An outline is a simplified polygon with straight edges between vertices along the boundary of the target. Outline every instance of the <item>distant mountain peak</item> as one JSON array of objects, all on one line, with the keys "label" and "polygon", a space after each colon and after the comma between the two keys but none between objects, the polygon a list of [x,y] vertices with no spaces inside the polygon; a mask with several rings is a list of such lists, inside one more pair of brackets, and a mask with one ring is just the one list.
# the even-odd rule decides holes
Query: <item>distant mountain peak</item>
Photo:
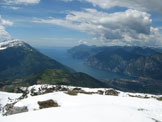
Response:
[{"label": "distant mountain peak", "polygon": [[23,46],[26,44],[24,42],[17,39],[13,39],[11,40],[7,40],[0,42],[0,50],[2,50],[6,49],[10,47],[14,47]]}]

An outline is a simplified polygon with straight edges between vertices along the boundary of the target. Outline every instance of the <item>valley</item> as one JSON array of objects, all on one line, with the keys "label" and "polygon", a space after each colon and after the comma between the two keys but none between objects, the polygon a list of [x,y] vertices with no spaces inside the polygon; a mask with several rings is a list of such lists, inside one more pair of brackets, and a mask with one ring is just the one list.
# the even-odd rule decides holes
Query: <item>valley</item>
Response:
[{"label": "valley", "polygon": [[99,80],[111,80],[119,78],[132,78],[130,77],[122,74],[110,72],[102,70],[101,70],[94,68],[91,67],[86,65],[82,59],[78,59],[73,57],[69,55],[68,50],[72,48],[69,47],[36,47],[36,49],[37,49],[42,53],[54,59],[67,66],[72,68],[73,69],[78,72],[82,72],[87,74]]},{"label": "valley", "polygon": [[162,122],[162,0],[0,0],[0,122],[92,122]]}]

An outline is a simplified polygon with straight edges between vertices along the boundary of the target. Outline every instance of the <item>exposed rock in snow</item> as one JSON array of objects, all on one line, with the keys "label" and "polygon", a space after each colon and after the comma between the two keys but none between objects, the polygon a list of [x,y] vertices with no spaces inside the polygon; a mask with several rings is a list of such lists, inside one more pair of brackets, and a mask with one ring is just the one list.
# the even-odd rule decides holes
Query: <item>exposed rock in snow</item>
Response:
[{"label": "exposed rock in snow", "polygon": [[28,112],[28,110],[27,106],[17,107],[14,106],[14,104],[7,104],[3,110],[5,110],[4,114],[2,115],[6,116],[20,113],[27,112]]},{"label": "exposed rock in snow", "polygon": [[119,95],[119,91],[118,93],[117,91],[113,89],[110,89],[105,91],[105,95],[109,95],[118,96]]},{"label": "exposed rock in snow", "polygon": [[[10,116],[0,116],[0,122],[33,122],[37,121],[42,122],[47,121],[66,122],[64,121],[73,122],[87,122],[85,121],[92,122],[109,122],[107,121],[114,122],[162,122],[162,101],[156,99],[162,97],[161,95],[156,96],[156,95],[147,94],[131,93],[127,93],[119,91],[112,89],[102,89],[104,88],[96,89],[84,88],[78,87],[66,86],[44,85],[35,85],[28,88],[22,88],[25,92],[27,90],[26,97],[22,98],[21,95],[23,94],[12,94],[6,93],[5,97],[9,96],[12,99],[16,99],[12,101],[14,102],[10,102],[1,97],[4,93],[0,93],[0,99],[3,104],[5,100],[6,105],[8,103],[12,104],[16,101],[14,105],[15,108],[22,108],[27,105],[28,112],[17,114]],[[61,107],[57,107],[49,108],[45,106],[48,104],[52,106],[55,104],[50,101],[54,101]],[[64,93],[70,90],[78,93],[74,96]],[[40,109],[40,104],[39,106],[38,102],[43,102],[43,106],[48,109]],[[31,95],[33,90],[37,95]],[[50,89],[51,91],[46,93],[47,89]],[[83,94],[85,93],[93,93],[91,94]],[[60,90],[56,90],[57,87]],[[106,92],[108,93],[106,96]]]},{"label": "exposed rock in snow", "polygon": [[2,50],[6,49],[10,47],[20,46],[24,46],[25,45],[24,42],[21,41],[16,39],[12,39],[14,40],[7,40],[0,42],[0,50]]}]

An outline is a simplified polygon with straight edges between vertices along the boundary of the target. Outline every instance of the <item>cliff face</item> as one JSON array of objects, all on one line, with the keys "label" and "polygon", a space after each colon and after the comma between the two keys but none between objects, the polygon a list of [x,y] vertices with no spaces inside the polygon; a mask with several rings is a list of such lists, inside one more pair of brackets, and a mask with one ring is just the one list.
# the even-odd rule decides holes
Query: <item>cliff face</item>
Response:
[{"label": "cliff face", "polygon": [[162,70],[162,54],[158,53],[156,54],[150,56],[142,57],[141,57],[136,60],[135,60],[127,65],[126,69],[124,71],[125,74],[133,75],[135,76],[150,77],[150,78],[162,80],[162,73],[161,68]]}]

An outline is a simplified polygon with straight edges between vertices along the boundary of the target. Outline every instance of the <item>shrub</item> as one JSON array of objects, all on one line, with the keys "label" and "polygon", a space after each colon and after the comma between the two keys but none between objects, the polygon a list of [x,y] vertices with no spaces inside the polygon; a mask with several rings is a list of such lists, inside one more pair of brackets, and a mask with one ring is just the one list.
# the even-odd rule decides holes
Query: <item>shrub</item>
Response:
[{"label": "shrub", "polygon": [[53,107],[59,107],[58,103],[54,102],[56,101],[50,100],[46,100],[48,101],[38,101],[39,107],[41,109]]},{"label": "shrub", "polygon": [[71,90],[66,91],[68,92],[64,92],[69,95],[75,96],[79,93],[77,91]]},{"label": "shrub", "polygon": [[160,98],[157,98],[157,100],[162,101],[162,97],[158,97]]},{"label": "shrub", "polygon": [[92,92],[88,92],[81,90],[79,91],[78,92],[78,93],[87,94],[91,95],[92,94],[94,93]]}]

